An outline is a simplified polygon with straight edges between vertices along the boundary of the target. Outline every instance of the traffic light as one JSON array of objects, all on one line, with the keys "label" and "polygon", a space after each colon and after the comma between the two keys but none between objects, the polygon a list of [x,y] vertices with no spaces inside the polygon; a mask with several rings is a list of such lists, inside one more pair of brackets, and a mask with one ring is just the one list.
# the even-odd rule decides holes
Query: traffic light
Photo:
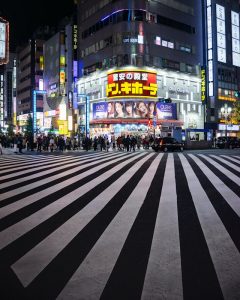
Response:
[{"label": "traffic light", "polygon": [[172,99],[170,98],[158,98],[158,102],[165,103],[172,103]]}]

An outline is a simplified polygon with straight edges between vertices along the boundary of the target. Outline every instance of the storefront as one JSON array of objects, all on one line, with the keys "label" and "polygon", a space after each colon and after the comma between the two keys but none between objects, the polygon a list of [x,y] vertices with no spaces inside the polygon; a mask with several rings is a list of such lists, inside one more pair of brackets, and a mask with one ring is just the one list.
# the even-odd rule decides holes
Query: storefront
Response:
[{"label": "storefront", "polygon": [[[175,128],[185,128],[197,126],[197,128],[203,128],[204,121],[203,114],[203,107],[201,101],[201,78],[175,72],[167,72],[163,70],[145,69],[139,69],[130,67],[122,70],[112,70],[108,72],[96,72],[90,76],[82,78],[77,83],[79,95],[88,95],[90,102],[90,136],[109,134],[119,136],[117,135],[135,134],[139,135],[154,134],[166,135],[171,133]],[[84,124],[85,118],[84,99],[78,96],[78,105],[79,109],[78,124]]]}]

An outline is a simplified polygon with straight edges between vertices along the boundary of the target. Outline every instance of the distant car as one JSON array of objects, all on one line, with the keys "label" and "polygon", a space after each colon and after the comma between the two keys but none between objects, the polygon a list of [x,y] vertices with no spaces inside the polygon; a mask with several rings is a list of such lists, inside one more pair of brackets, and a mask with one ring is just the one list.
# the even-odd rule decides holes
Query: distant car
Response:
[{"label": "distant car", "polygon": [[165,151],[163,152],[172,151],[178,150],[179,151],[183,151],[184,147],[184,144],[180,142],[178,142],[175,138],[169,137],[165,137],[163,138],[155,139],[153,146],[152,144],[152,149],[157,152],[160,151]]},{"label": "distant car", "polygon": [[216,147],[223,149],[223,148],[227,148],[231,149],[240,147],[240,140],[236,137],[229,137],[221,136],[223,137],[218,137],[216,143]]}]

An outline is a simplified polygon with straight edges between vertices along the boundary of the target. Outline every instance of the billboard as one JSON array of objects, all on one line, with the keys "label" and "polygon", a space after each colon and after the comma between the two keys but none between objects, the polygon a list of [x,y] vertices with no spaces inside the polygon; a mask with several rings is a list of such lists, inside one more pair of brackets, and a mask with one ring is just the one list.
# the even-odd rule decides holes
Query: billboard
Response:
[{"label": "billboard", "polygon": [[177,120],[177,112],[176,103],[157,103],[156,107],[157,111],[157,118],[160,119],[168,119]]},{"label": "billboard", "polygon": [[93,103],[93,119],[100,119],[107,118],[107,103],[105,102],[101,102],[99,103]]},{"label": "billboard", "polygon": [[108,73],[108,83],[106,87],[106,95],[108,99],[115,98],[130,98],[134,97],[141,98],[157,98],[157,73],[144,70],[133,71],[131,70],[119,70]]},{"label": "billboard", "polygon": [[119,101],[111,101],[107,102],[93,103],[93,119],[100,119],[123,118],[146,119],[153,118],[155,110],[158,119],[172,119],[177,120],[177,114],[176,103],[160,103],[153,101]]},{"label": "billboard", "polygon": [[0,19],[0,65],[2,64],[6,64],[8,63],[9,53],[9,23],[5,20],[1,18]]}]

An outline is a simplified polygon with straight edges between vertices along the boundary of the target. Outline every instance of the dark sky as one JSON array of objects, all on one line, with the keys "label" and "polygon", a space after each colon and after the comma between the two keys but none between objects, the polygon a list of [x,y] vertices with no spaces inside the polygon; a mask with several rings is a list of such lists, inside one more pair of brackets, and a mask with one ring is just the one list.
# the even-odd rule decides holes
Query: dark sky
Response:
[{"label": "dark sky", "polygon": [[74,9],[74,0],[43,0],[39,1],[29,0],[18,0],[14,1],[8,0],[2,0],[0,6],[0,16],[8,20],[10,24],[10,40],[11,48],[13,48],[17,45],[21,44],[28,39],[36,28],[40,25],[57,25],[60,20],[64,17],[71,14]]}]

